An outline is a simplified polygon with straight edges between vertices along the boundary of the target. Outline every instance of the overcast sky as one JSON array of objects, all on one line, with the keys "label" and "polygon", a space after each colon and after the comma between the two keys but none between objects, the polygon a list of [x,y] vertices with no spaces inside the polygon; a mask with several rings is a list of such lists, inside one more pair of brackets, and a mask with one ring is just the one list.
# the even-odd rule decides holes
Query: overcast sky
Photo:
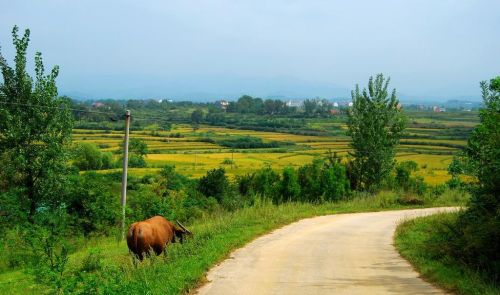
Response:
[{"label": "overcast sky", "polygon": [[500,74],[500,1],[496,0],[360,1],[256,1],[189,1],[66,1],[62,0],[26,1],[0,0],[0,44],[3,55],[12,63],[13,49],[10,31],[15,23],[22,29],[31,29],[30,60],[35,51],[42,51],[47,68],[57,63],[61,68],[58,84],[60,93],[92,98],[108,97],[119,98],[143,97],[202,98],[234,97],[244,93],[257,96],[317,97],[347,97],[356,83],[365,84],[369,76],[381,72],[392,77],[392,84],[402,96],[424,99],[433,98],[479,97],[479,82]]}]

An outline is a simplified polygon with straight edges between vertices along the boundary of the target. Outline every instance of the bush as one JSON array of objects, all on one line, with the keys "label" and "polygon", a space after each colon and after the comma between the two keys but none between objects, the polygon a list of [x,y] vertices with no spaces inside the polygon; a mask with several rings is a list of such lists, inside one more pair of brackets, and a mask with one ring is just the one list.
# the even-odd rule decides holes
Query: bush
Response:
[{"label": "bush", "polygon": [[85,235],[97,231],[103,233],[108,233],[109,229],[116,224],[120,209],[119,199],[111,191],[108,183],[105,177],[94,172],[88,172],[82,175],[70,178],[70,183],[67,195],[67,200],[66,210],[70,217],[71,221],[71,226],[75,229],[81,230]]},{"label": "bush", "polygon": [[101,154],[101,160],[102,164],[101,168],[104,169],[110,169],[114,168],[115,164],[114,166],[113,154],[110,152],[105,152]]},{"label": "bush", "polygon": [[214,197],[220,204],[229,187],[229,182],[225,174],[225,170],[222,168],[217,168],[219,169],[214,169],[207,172],[207,174],[200,179],[198,184],[197,189],[207,197]]},{"label": "bush", "polygon": [[74,160],[73,164],[81,170],[97,170],[102,168],[102,162],[101,153],[99,149],[95,144],[89,143],[84,142],[77,145],[74,151]]},{"label": "bush", "polygon": [[280,203],[290,201],[296,201],[299,199],[301,187],[300,186],[298,180],[297,172],[291,167],[287,167],[283,169],[281,182],[280,189],[280,195],[275,196],[274,201],[279,204]]},{"label": "bush", "polygon": [[349,192],[349,182],[346,175],[346,171],[345,166],[339,163],[333,163],[329,165],[325,165],[322,171],[320,179],[321,188],[324,199],[330,201],[334,201],[339,200],[348,196]]},{"label": "bush", "polygon": [[147,164],[143,157],[139,156],[140,155],[131,154],[129,157],[128,163],[128,167],[135,168],[142,168],[147,167]]}]

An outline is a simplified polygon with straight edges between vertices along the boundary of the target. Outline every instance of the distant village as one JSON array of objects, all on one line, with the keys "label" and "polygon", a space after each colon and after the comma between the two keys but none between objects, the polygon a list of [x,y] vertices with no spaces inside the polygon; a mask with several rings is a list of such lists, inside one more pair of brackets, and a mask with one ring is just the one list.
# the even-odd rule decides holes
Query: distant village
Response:
[{"label": "distant village", "polygon": [[[398,108],[402,108],[423,111],[431,111],[435,113],[444,113],[448,111],[461,111],[470,112],[478,109],[482,106],[480,102],[461,101],[455,100],[450,100],[443,104],[421,103],[423,104],[409,103],[402,103],[398,104]],[[332,115],[339,114],[340,110],[352,107],[353,103],[349,100],[340,100],[336,101],[317,98],[310,99],[290,99],[286,100],[280,99],[278,100],[283,102],[286,107],[299,109],[299,110],[304,108],[306,102],[314,102],[314,104],[320,107],[326,107]],[[235,102],[238,100],[220,99],[213,102],[198,102],[209,105],[212,104],[218,109],[224,112],[227,111],[230,106],[231,102]],[[185,100],[161,99],[156,99],[142,99],[145,101],[155,101],[159,103],[179,103],[187,101]],[[95,101],[91,103],[92,108],[106,108],[108,100],[104,100],[100,101]]]}]

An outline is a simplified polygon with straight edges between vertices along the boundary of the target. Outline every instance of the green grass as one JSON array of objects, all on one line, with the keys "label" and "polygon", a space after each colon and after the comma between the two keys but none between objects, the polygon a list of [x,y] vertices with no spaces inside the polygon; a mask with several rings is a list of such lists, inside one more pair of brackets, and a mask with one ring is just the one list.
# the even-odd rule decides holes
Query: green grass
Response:
[{"label": "green grass", "polygon": [[[84,293],[102,292],[136,294],[176,294],[188,292],[203,282],[205,273],[214,265],[224,259],[235,249],[243,246],[255,238],[280,227],[298,220],[319,215],[427,207],[435,204],[446,205],[464,204],[466,196],[455,198],[447,195],[443,198],[425,199],[425,206],[403,206],[398,203],[399,193],[391,192],[382,192],[374,196],[362,196],[352,200],[335,203],[313,204],[289,203],[277,206],[265,201],[259,201],[254,206],[231,212],[221,212],[207,215],[188,225],[194,235],[184,245],[174,244],[169,246],[167,256],[152,257],[135,267],[124,242],[117,242],[113,237],[99,238],[89,241],[70,257],[68,268],[64,275],[68,282],[76,282],[76,289]],[[0,294],[17,294],[31,290],[44,290],[34,287],[33,278],[20,270],[0,274]],[[102,267],[96,271],[82,272],[83,263],[89,252],[100,252]],[[71,289],[64,290],[69,293]]]},{"label": "green grass", "polygon": [[395,244],[401,255],[407,259],[423,276],[427,280],[447,290],[460,294],[500,294],[500,287],[495,285],[487,280],[482,274],[448,257],[441,257],[433,252],[432,248],[426,247],[427,242],[437,233],[436,228],[440,227],[444,222],[451,222],[456,219],[459,213],[442,213],[434,215],[410,220],[404,222],[397,227],[395,238]]}]

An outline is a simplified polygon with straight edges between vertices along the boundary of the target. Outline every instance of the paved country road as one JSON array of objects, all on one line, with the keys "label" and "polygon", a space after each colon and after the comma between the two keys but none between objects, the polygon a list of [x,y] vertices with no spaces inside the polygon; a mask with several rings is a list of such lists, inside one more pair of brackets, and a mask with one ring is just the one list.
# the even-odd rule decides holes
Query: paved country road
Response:
[{"label": "paved country road", "polygon": [[209,271],[207,278],[209,282],[198,290],[198,294],[373,294],[443,294],[444,292],[421,279],[408,262],[399,255],[393,245],[393,234],[398,223],[404,219],[445,211],[456,210],[453,208],[431,208],[423,209],[333,215],[305,219],[284,227],[257,239],[246,246],[233,252],[230,257]]}]

